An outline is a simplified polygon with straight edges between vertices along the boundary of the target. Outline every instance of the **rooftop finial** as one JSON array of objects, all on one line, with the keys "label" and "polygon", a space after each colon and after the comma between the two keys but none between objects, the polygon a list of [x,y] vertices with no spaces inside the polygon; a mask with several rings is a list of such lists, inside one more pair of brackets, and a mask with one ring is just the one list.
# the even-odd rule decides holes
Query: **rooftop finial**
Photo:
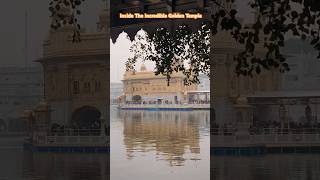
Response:
[{"label": "rooftop finial", "polygon": [[142,64],[140,68],[140,71],[143,72],[147,71],[147,69],[145,65],[146,64]]}]

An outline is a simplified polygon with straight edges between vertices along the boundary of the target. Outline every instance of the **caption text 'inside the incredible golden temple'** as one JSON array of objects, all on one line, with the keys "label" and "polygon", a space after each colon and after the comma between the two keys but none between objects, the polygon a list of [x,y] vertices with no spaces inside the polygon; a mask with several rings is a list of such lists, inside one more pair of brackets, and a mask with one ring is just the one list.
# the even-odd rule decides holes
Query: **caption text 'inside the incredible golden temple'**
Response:
[{"label": "caption text 'inside the incredible golden temple'", "polygon": [[120,13],[119,16],[122,19],[168,19],[166,18],[173,19],[202,19],[203,17],[203,15],[199,13],[150,13]]}]

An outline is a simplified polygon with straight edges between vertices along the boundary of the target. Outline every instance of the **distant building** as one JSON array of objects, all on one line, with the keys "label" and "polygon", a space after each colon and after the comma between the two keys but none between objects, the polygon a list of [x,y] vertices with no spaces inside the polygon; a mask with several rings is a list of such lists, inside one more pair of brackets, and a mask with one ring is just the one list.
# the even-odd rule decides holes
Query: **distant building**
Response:
[{"label": "distant building", "polygon": [[32,108],[43,98],[43,75],[41,67],[26,67],[28,68],[20,67],[1,67],[0,70],[0,119],[2,119],[5,124],[0,126],[4,126],[3,130],[16,131],[22,130],[22,121],[20,117],[24,110]]},{"label": "distant building", "polygon": [[110,102],[111,104],[115,104],[118,103],[119,98],[123,93],[123,84],[121,83],[110,83]]},{"label": "distant building", "polygon": [[203,74],[202,73],[199,77],[200,83],[198,85],[198,90],[205,91],[210,91],[210,80],[208,76]]}]

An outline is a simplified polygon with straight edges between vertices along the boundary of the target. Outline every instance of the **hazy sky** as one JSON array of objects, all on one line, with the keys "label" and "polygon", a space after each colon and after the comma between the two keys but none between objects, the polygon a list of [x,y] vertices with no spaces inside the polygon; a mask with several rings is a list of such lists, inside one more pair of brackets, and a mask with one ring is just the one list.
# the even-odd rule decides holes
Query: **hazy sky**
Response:
[{"label": "hazy sky", "polygon": [[[125,63],[129,57],[131,57],[134,55],[129,50],[132,43],[128,38],[126,33],[121,33],[118,38],[116,43],[114,45],[110,39],[110,53],[111,65],[110,63],[111,69],[111,82],[121,82],[123,75],[125,71]],[[148,70],[153,70],[154,66],[152,62],[137,62],[136,66],[136,70],[140,70],[142,63],[145,64]],[[141,31],[137,32],[140,33],[144,34],[145,32],[141,30]]]},{"label": "hazy sky", "polygon": [[[42,56],[42,43],[47,35],[49,24],[49,15],[48,6],[49,0],[27,0],[23,1],[19,0],[7,0],[9,1],[4,1],[0,7],[0,19],[2,23],[0,30],[0,66],[24,66],[25,62],[25,44],[25,15],[27,11],[28,32],[27,36],[28,40],[28,65],[35,65],[34,61]],[[124,70],[123,64],[130,55],[129,48],[131,42],[126,39],[126,35],[122,33],[116,45],[111,45],[111,65],[117,68],[111,68],[111,74],[112,76],[111,81],[120,81]],[[89,31],[95,31],[98,14],[103,4],[102,0],[87,0],[83,6],[83,14],[81,18],[81,23]],[[245,6],[243,2],[239,7],[244,10],[246,6]],[[150,65],[146,64],[149,68]],[[140,65],[136,66],[140,68]]]},{"label": "hazy sky", "polygon": [[[26,11],[28,15],[28,55],[29,66],[35,60],[42,56],[42,43],[47,34],[49,23],[49,13],[48,8],[49,0],[6,0],[8,1],[3,1],[0,7],[0,22],[2,22],[0,30],[0,66],[24,66],[25,48],[25,17]],[[83,7],[84,9],[81,19],[82,24],[87,27],[88,30],[94,30],[98,19],[98,14],[101,8],[102,0],[87,0]]]}]

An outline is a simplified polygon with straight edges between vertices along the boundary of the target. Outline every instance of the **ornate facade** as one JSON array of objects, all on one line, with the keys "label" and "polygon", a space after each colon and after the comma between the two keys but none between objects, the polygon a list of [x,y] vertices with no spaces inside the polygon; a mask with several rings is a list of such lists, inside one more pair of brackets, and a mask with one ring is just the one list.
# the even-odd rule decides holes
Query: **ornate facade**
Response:
[{"label": "ornate facade", "polygon": [[69,24],[58,30],[51,30],[48,37],[44,42],[44,47],[43,58],[38,61],[43,65],[45,85],[44,87],[45,93],[45,99],[51,107],[51,122],[62,124],[70,125],[74,113],[77,109],[90,106],[96,108],[101,114],[101,118],[109,119],[108,111],[106,105],[109,101],[109,85],[107,84],[109,77],[109,41],[109,37],[108,33],[109,29],[109,19],[107,9],[103,9],[100,14],[98,25],[97,32],[93,33],[81,32],[81,41],[78,43],[74,43],[72,37],[73,29]]},{"label": "ornate facade", "polygon": [[[281,85],[281,76],[279,70],[269,70],[263,71],[258,75],[254,75],[254,77],[246,76],[239,76],[234,72],[236,63],[233,61],[233,57],[242,50],[245,48],[242,45],[235,42],[228,32],[222,32],[211,38],[211,44],[214,51],[211,56],[214,60],[214,65],[211,69],[212,76],[211,79],[211,100],[213,100],[212,104],[215,110],[214,118],[218,123],[233,122],[237,122],[240,114],[238,110],[240,105],[246,105],[248,96],[261,92],[276,91],[280,89]],[[264,54],[265,50],[261,43],[256,48],[256,56],[261,56]],[[248,119],[249,122],[251,119]]]},{"label": "ornate facade", "polygon": [[137,97],[141,97],[141,101],[154,101],[160,99],[173,103],[183,102],[187,101],[186,96],[188,91],[197,90],[198,85],[192,85],[188,86],[184,85],[184,75],[181,73],[174,73],[171,77],[170,82],[168,87],[167,77],[160,75],[156,76],[153,71],[147,71],[145,67],[141,66],[141,71],[137,72],[127,71],[124,75],[123,80],[125,101],[133,101],[138,100]]}]

